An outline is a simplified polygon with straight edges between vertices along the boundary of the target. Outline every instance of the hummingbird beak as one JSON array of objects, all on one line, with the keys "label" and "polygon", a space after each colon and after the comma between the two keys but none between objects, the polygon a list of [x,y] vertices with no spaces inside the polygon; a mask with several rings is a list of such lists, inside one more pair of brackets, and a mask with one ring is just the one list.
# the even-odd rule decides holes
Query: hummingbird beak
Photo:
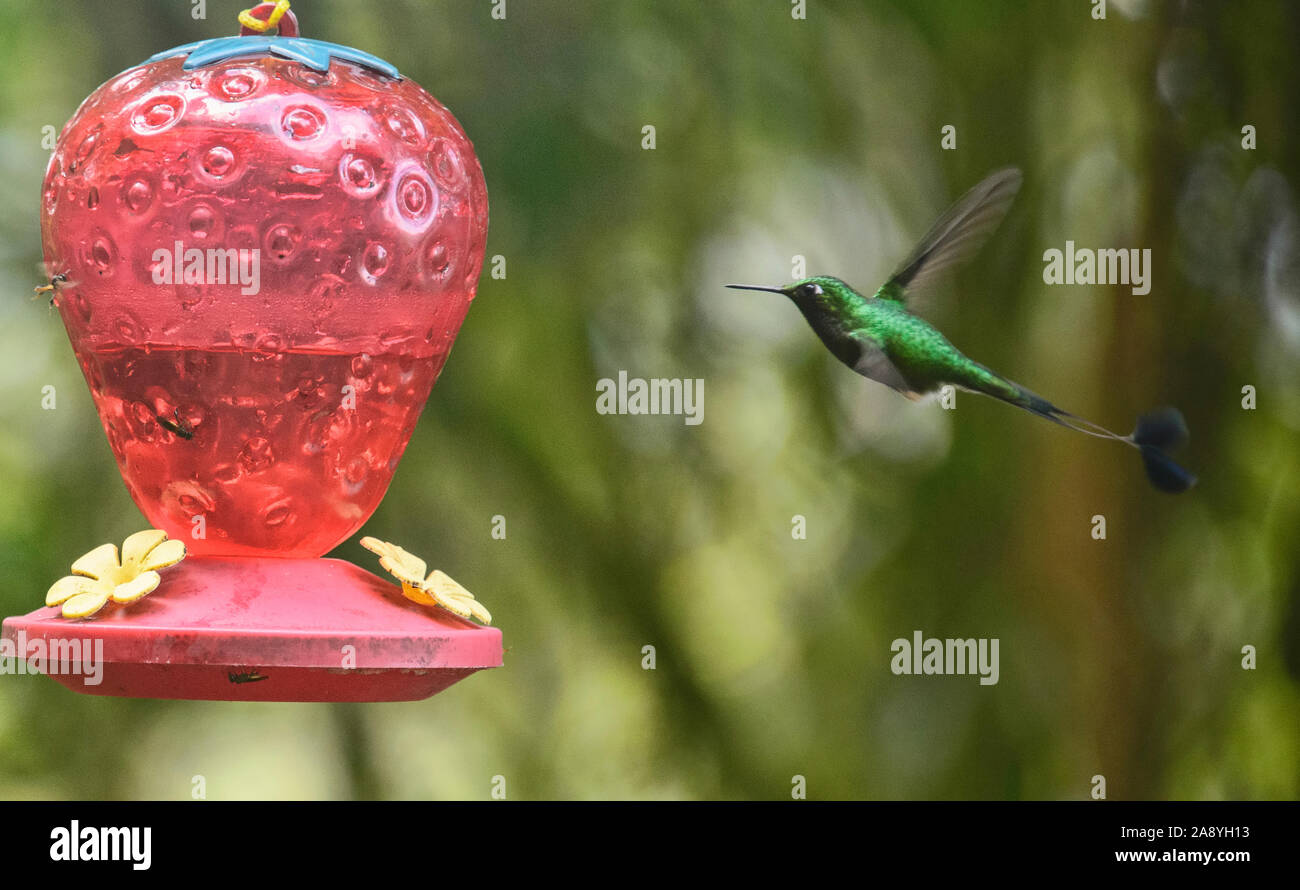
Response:
[{"label": "hummingbird beak", "polygon": [[762,286],[754,286],[735,284],[729,284],[725,286],[731,289],[735,289],[775,293],[788,296],[788,291],[778,288]]}]

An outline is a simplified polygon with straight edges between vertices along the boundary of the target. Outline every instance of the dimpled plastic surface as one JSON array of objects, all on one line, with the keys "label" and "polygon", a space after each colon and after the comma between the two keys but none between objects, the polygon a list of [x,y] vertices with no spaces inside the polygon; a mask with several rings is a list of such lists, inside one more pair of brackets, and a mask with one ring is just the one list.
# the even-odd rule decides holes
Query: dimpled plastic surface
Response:
[{"label": "dimpled plastic surface", "polygon": [[[64,129],[49,165],[42,194],[43,249],[49,273],[68,276],[55,298],[128,489],[148,519],[200,555],[316,557],[352,535],[377,507],[472,300],[482,263],[487,223],[486,187],[472,146],[450,113],[416,84],[334,58],[325,73],[277,56],[239,57],[184,71],[181,55],[129,69],[93,92]],[[192,535],[201,515],[205,537]]]}]

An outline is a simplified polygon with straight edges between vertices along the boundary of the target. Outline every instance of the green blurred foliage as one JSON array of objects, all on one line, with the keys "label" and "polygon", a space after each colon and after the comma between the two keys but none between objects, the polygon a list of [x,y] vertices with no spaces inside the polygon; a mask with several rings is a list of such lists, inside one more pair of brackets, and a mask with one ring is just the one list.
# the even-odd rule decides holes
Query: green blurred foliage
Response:
[{"label": "green blurred foliage", "polygon": [[[185,798],[200,774],[211,798],[485,798],[499,773],[513,798],[784,798],[800,773],[814,798],[1084,798],[1100,773],[1112,798],[1295,798],[1300,791],[1300,231],[1294,194],[1300,149],[1296,46],[1300,8],[1270,2],[1111,2],[1105,22],[1083,1],[901,4],[810,1],[802,22],[785,2],[509,0],[507,20],[493,21],[490,1],[295,2],[305,35],[361,47],[391,61],[450,106],[474,141],[490,186],[489,254],[507,257],[507,279],[485,278],[388,496],[365,531],[407,545],[461,580],[490,606],[508,645],[505,663],[425,702],[384,705],[270,705],[121,700],[75,695],[46,678],[0,677],[0,798]],[[57,316],[25,296],[37,281],[43,126],[59,128],[97,84],[167,46],[233,33],[238,3],[210,0],[200,22],[186,0],[129,3],[8,1],[0,18],[0,444],[0,612],[26,613],[76,554],[140,528]],[[783,300],[721,289],[727,281],[784,284],[797,253],[816,271],[874,287],[942,208],[991,169],[1019,164],[1027,184],[1005,225],[933,312],[958,347],[1076,412],[1116,428],[1155,403],[1182,406],[1194,434],[1186,459],[1203,481],[1180,499],[1152,492],[1131,454],[963,394],[955,411],[908,403],[838,366]],[[1081,245],[1152,248],[1155,286],[1143,297],[1121,287],[1044,287],[1041,252],[1069,239]],[[889,642],[918,628],[933,636],[1001,638],[1001,681],[892,676]],[[617,373],[706,379],[705,421],[597,415],[594,382]],[[334,554],[374,569],[373,558],[351,541]],[[943,125],[957,126],[958,150],[939,150]],[[58,387],[58,410],[39,409],[44,384]],[[1108,540],[1090,539],[1092,515],[1108,517]],[[1258,387],[1259,410],[1241,409],[1242,386]],[[1241,150],[1242,125],[1257,127],[1258,149]],[[489,537],[492,515],[507,517],[507,540]],[[1245,644],[1258,647],[1258,670],[1240,668]],[[807,517],[808,540],[791,539],[793,515]],[[640,669],[645,644],[657,647],[657,670]],[[640,148],[644,125],[656,126],[657,149]]]}]

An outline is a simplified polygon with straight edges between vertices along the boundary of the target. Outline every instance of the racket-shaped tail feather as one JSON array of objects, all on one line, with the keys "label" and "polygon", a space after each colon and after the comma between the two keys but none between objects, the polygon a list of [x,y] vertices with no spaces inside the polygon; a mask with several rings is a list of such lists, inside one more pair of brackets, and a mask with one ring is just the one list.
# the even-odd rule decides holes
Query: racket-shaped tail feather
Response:
[{"label": "racket-shaped tail feather", "polygon": [[1056,406],[1049,401],[1022,386],[981,368],[989,376],[967,382],[966,387],[1001,400],[1066,428],[1098,438],[1108,439],[1130,445],[1139,451],[1148,480],[1158,490],[1171,493],[1182,493],[1195,485],[1197,477],[1174,461],[1168,452],[1185,444],[1189,438],[1187,426],[1181,412],[1171,406],[1162,407],[1140,417],[1132,434],[1125,437]]}]

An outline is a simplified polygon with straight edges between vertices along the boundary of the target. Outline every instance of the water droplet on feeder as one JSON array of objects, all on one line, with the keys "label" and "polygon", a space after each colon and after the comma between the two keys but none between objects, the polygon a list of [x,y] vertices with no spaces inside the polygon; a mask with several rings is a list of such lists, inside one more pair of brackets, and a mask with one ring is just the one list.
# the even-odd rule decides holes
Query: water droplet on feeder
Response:
[{"label": "water droplet on feeder", "polygon": [[381,116],[387,129],[400,140],[409,145],[420,145],[423,141],[425,136],[423,128],[411,112],[402,106],[391,106],[383,111]]},{"label": "water droplet on feeder", "polygon": [[43,201],[46,214],[53,214],[57,206],[58,200],[58,190],[63,178],[61,173],[57,173],[49,179],[45,186],[43,194]]},{"label": "water droplet on feeder", "polygon": [[269,442],[266,438],[258,436],[249,439],[241,450],[238,458],[239,462],[246,472],[253,473],[265,470],[274,463],[274,456]]},{"label": "water droplet on feeder", "polygon": [[366,196],[376,191],[378,187],[378,178],[374,165],[369,159],[349,153],[344,155],[340,163],[340,167],[343,185],[347,191],[359,197]]},{"label": "water droplet on feeder", "polygon": [[276,527],[284,524],[293,517],[292,502],[290,498],[286,497],[270,503],[263,511],[262,516],[264,524],[269,527]]},{"label": "water droplet on feeder", "polygon": [[241,471],[239,466],[235,464],[223,464],[214,468],[212,471],[213,478],[220,483],[225,484],[230,484],[235,482],[241,477]]},{"label": "water droplet on feeder", "polygon": [[204,172],[214,179],[221,179],[229,175],[235,165],[235,155],[231,149],[223,145],[217,145],[212,147],[205,153],[201,162],[201,166]]},{"label": "water droplet on feeder", "polygon": [[130,345],[138,342],[141,338],[141,328],[139,322],[129,314],[124,312],[114,320],[113,327],[116,334],[122,344]]},{"label": "water droplet on feeder", "polygon": [[386,247],[380,242],[369,242],[364,251],[361,264],[362,270],[362,277],[369,283],[374,284],[389,269],[389,253]]},{"label": "water droplet on feeder", "polygon": [[165,94],[145,100],[137,110],[131,121],[132,128],[142,134],[151,135],[168,129],[183,115],[185,104],[183,97],[170,94]]},{"label": "water droplet on feeder", "polygon": [[293,256],[301,239],[301,232],[297,227],[282,223],[271,227],[268,231],[265,239],[267,252],[272,260],[282,264],[287,263]]},{"label": "water droplet on feeder", "polygon": [[459,153],[446,139],[437,139],[429,155],[429,161],[438,185],[446,190],[453,191],[460,190],[465,184],[466,179],[462,162]]},{"label": "water droplet on feeder", "polygon": [[365,481],[369,471],[369,466],[364,458],[357,456],[348,461],[344,469],[343,476],[346,488],[349,494],[354,494],[360,491]]},{"label": "water droplet on feeder", "polygon": [[141,401],[137,401],[131,404],[132,414],[137,424],[143,427],[146,427],[155,423],[155,415],[153,409],[148,405]]},{"label": "water droplet on feeder", "polygon": [[326,122],[325,112],[311,106],[300,106],[292,107],[286,110],[281,121],[282,132],[290,139],[296,141],[302,141],[314,138],[323,132]]},{"label": "water droplet on feeder", "polygon": [[410,172],[401,178],[397,191],[398,210],[410,222],[419,224],[426,223],[435,214],[436,194],[431,186],[420,173]]},{"label": "water droplet on feeder", "polygon": [[136,215],[148,210],[153,198],[153,187],[145,178],[141,177],[129,181],[123,191],[123,201],[128,210]]},{"label": "water droplet on feeder", "polygon": [[72,305],[78,316],[82,319],[83,323],[89,323],[92,317],[92,309],[87,299],[79,291],[74,294],[72,301]]},{"label": "water droplet on feeder", "polygon": [[112,92],[122,95],[132,91],[141,85],[146,78],[141,72],[128,72],[123,75],[111,86]]},{"label": "water droplet on feeder", "polygon": [[197,483],[189,480],[170,484],[164,494],[164,500],[173,500],[183,513],[188,517],[211,513],[215,506],[215,500],[210,492]]},{"label": "water droplet on feeder", "polygon": [[86,248],[85,255],[86,265],[99,276],[107,276],[111,274],[117,255],[116,247],[111,239],[105,234],[100,234],[93,239]]},{"label": "water droplet on feeder", "polygon": [[427,253],[428,267],[435,277],[441,277],[448,271],[450,260],[445,242],[440,238],[435,238],[431,243]]},{"label": "water droplet on feeder", "polygon": [[234,101],[240,101],[248,98],[254,94],[264,79],[261,73],[253,69],[241,68],[228,70],[216,82],[216,92],[227,100]]},{"label": "water droplet on feeder", "polygon": [[313,90],[336,83],[337,79],[331,70],[320,72],[312,69],[297,65],[287,67],[286,74],[289,79],[301,85]]},{"label": "water droplet on feeder", "polygon": [[76,150],[75,157],[78,166],[84,163],[90,156],[98,143],[101,134],[103,129],[103,123],[96,125],[89,134],[84,137]]},{"label": "water droplet on feeder", "polygon": [[188,221],[189,232],[196,239],[205,240],[214,235],[218,222],[217,213],[209,206],[205,204],[199,204],[191,211]]},{"label": "water droplet on feeder", "polygon": [[265,355],[278,355],[284,352],[286,342],[284,336],[274,331],[261,334],[255,341],[253,347],[256,351]]}]

